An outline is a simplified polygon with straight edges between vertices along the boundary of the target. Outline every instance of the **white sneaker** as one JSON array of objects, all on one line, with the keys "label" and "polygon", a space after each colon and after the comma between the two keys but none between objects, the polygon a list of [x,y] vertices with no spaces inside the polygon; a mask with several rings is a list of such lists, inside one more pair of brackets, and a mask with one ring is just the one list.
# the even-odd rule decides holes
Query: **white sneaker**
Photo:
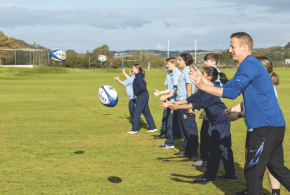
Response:
[{"label": "white sneaker", "polygon": [[146,131],[148,132],[156,132],[157,130],[158,129],[155,129],[151,130]]},{"label": "white sneaker", "polygon": [[174,145],[171,146],[166,144],[164,144],[160,146],[157,147],[164,149],[174,148]]},{"label": "white sneaker", "polygon": [[133,134],[137,134],[139,132],[137,131],[130,131],[126,133]]}]

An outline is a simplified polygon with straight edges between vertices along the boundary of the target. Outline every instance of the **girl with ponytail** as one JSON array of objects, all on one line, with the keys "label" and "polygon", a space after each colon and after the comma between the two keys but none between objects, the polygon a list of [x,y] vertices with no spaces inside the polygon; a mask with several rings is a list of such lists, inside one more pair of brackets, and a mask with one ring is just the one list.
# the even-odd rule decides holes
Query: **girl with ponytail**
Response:
[{"label": "girl with ponytail", "polygon": [[145,72],[140,64],[135,64],[132,69],[134,74],[135,74],[135,78],[133,82],[133,89],[134,97],[136,98],[136,102],[134,110],[134,117],[132,123],[132,130],[126,133],[133,134],[134,134],[138,133],[139,123],[142,112],[150,129],[146,132],[155,132],[157,131],[155,123],[152,116],[150,112],[149,105],[148,106],[149,95],[147,90],[146,87]]}]

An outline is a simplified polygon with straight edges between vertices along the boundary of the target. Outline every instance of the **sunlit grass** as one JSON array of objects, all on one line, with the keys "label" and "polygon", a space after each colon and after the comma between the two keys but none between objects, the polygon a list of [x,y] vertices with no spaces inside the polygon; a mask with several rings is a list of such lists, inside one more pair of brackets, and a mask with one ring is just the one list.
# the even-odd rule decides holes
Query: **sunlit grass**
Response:
[{"label": "sunlit grass", "polygon": [[[1,94],[0,92],[1,106],[0,119],[1,123],[0,140],[0,169],[1,173],[0,184],[0,194],[7,194],[232,194],[245,188],[245,180],[243,174],[245,136],[246,130],[243,120],[232,123],[232,142],[238,178],[237,182],[224,181],[216,179],[215,183],[206,185],[192,184],[192,180],[200,176],[205,172],[205,168],[198,168],[191,166],[192,162],[181,158],[176,158],[173,154],[180,149],[182,141],[175,141],[175,149],[166,150],[156,147],[164,143],[164,140],[154,140],[152,136],[158,133],[147,133],[146,120],[142,118],[142,127],[137,135],[130,135],[126,133],[132,127],[129,118],[128,103],[125,88],[112,79],[118,74],[122,81],[126,79],[119,70],[110,71],[102,70],[73,70],[61,68],[25,69],[0,68]],[[164,83],[167,71],[146,71],[147,86],[150,93],[150,109],[159,130],[161,125],[162,111],[158,106],[160,101],[152,95],[153,89],[164,89]],[[277,87],[279,102],[287,122],[289,121],[289,105],[288,101],[290,81],[288,69],[278,69],[274,71],[280,75],[281,85]],[[119,101],[116,107],[110,108],[103,106],[97,98],[98,89],[103,85],[111,85],[118,91]],[[290,134],[287,127],[284,141],[285,163],[289,168]],[[264,194],[270,194],[271,188],[265,174],[264,185]],[[223,100],[229,108],[241,101],[241,96],[236,100]],[[230,79],[236,70],[222,70]],[[280,194],[288,194],[283,186]],[[202,120],[196,119],[200,129]],[[223,173],[222,165],[219,173]]]}]

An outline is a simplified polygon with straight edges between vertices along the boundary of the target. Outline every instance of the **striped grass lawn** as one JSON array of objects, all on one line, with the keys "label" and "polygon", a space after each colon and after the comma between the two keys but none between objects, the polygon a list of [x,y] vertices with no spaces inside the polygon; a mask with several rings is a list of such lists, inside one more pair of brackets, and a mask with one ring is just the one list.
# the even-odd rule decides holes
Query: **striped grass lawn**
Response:
[{"label": "striped grass lawn", "polygon": [[[154,140],[153,136],[159,133],[146,133],[148,128],[145,120],[142,116],[141,128],[138,134],[132,135],[126,133],[131,127],[127,98],[125,88],[112,79],[119,74],[120,80],[126,80],[119,70],[77,70],[58,68],[37,68],[33,69],[11,68],[0,68],[0,123],[1,127],[0,136],[0,194],[206,194],[232,194],[245,188],[245,179],[243,173],[246,128],[243,119],[232,123],[232,144],[238,181],[233,182],[216,179],[214,183],[208,184],[193,184],[192,181],[202,175],[206,169],[192,166],[193,161],[175,157],[173,154],[181,148],[182,140],[176,141],[174,149],[165,150],[156,147],[163,144],[165,140]],[[162,111],[158,106],[160,101],[152,95],[154,89],[163,89],[166,71],[146,71],[147,86],[150,93],[150,109],[158,129],[161,127]],[[287,123],[289,122],[290,69],[276,69],[282,82],[277,88],[280,105]],[[119,101],[116,107],[110,108],[103,106],[98,99],[98,89],[103,85],[111,85],[118,91]],[[290,133],[287,125],[284,143],[284,158],[286,167],[290,167]],[[271,187],[265,173],[263,185],[263,194],[271,194]],[[235,100],[224,99],[225,104],[230,107],[241,101],[241,96]],[[230,78],[234,75],[235,70],[221,70]],[[197,117],[196,121],[200,130],[202,120]],[[290,194],[283,186],[280,194]],[[223,167],[220,166],[219,174],[224,173]],[[197,110],[197,116],[201,113]],[[198,160],[197,156],[194,161]]]}]

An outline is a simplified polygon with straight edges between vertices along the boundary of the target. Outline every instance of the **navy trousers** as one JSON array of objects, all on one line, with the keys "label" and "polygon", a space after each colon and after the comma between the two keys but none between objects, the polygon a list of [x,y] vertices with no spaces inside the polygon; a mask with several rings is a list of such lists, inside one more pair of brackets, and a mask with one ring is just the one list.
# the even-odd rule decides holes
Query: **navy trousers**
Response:
[{"label": "navy trousers", "polygon": [[208,129],[209,131],[209,121],[207,120],[203,120],[202,126],[200,132],[200,159],[203,161],[208,161],[209,146],[210,136]]},{"label": "navy trousers", "polygon": [[205,173],[205,177],[215,178],[217,174],[219,167],[221,158],[223,160],[225,172],[225,175],[231,178],[232,177],[236,175],[235,171],[233,153],[231,147],[231,136],[230,129],[231,123],[229,122],[223,125],[216,125],[212,126],[209,122],[210,143],[209,141],[209,153],[207,165],[207,169]]},{"label": "navy trousers", "polygon": [[183,142],[181,150],[185,152],[188,156],[190,158],[197,152],[198,146],[198,132],[197,125],[195,119],[195,115],[191,116],[188,114],[188,110],[184,109],[179,109],[177,111],[179,119],[179,123],[181,135],[184,141]]},{"label": "navy trousers", "polygon": [[134,109],[136,101],[136,99],[130,99],[128,105],[131,118],[133,124],[134,113]]},{"label": "navy trousers", "polygon": [[169,110],[171,109],[167,108],[163,111],[162,123],[161,132],[160,130],[160,135],[164,135],[165,134],[166,136],[167,132],[167,126],[168,114],[168,110]]},{"label": "navy trousers", "polygon": [[167,120],[167,128],[166,126],[167,132],[167,138],[165,144],[170,145],[174,145],[174,137],[180,137],[179,123],[178,116],[178,112],[173,110],[170,110],[168,107]]},{"label": "navy trousers", "polygon": [[[247,146],[248,152],[244,170],[245,175],[247,182],[248,195],[262,195],[262,187],[263,177],[265,172],[266,166],[271,174],[290,192],[290,170],[284,166],[284,158],[282,142],[283,142],[285,131],[285,125],[280,127],[262,127],[254,129],[248,144]],[[265,139],[263,151],[259,157],[258,163],[252,167],[248,168],[249,162],[254,158],[257,151],[263,140]]]},{"label": "navy trousers", "polygon": [[137,97],[135,106],[134,111],[134,117],[132,126],[132,130],[130,131],[138,131],[141,114],[143,113],[144,116],[148,125],[150,130],[155,129],[156,129],[156,126],[152,116],[150,112],[149,106],[148,103],[149,99],[149,95],[150,94],[146,93],[142,95]]}]

